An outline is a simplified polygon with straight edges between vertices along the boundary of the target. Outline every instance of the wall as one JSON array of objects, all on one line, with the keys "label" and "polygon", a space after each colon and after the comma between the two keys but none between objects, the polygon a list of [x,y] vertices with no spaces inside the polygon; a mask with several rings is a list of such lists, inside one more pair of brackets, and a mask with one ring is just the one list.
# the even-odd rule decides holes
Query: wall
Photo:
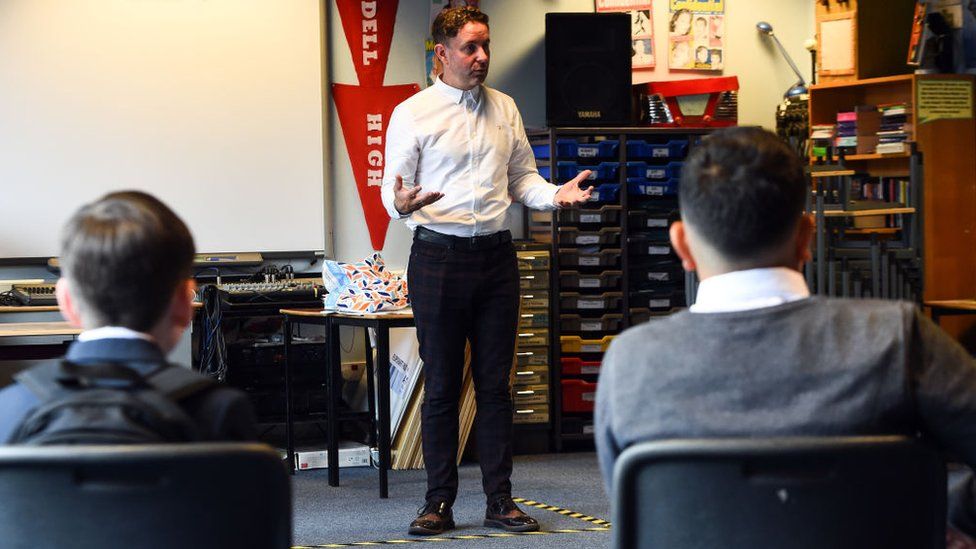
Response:
[{"label": "wall", "polygon": [[[775,128],[775,108],[796,78],[773,44],[755,30],[755,23],[763,19],[771,24],[804,75],[810,75],[810,58],[802,43],[814,34],[813,3],[809,0],[729,0],[726,18],[727,47],[725,75],[738,75],[740,84],[739,107],[740,124]],[[492,61],[487,84],[513,96],[519,106],[527,127],[543,127],[545,123],[545,79],[544,24],[546,11],[572,12],[593,11],[593,0],[481,0],[481,7],[491,17]],[[372,252],[339,126],[333,121],[332,163],[329,179],[334,183],[336,254],[340,260],[355,261]],[[422,83],[424,78],[423,41],[428,32],[428,2],[401,0],[386,79],[386,84]],[[356,83],[356,77],[334,5],[330,0],[331,19],[329,32],[333,82]],[[392,221],[382,255],[393,267],[404,267],[409,253],[410,233],[402,222]],[[655,0],[653,14],[658,52],[664,52],[666,43],[668,20],[666,0]],[[634,80],[641,81],[699,77],[699,73],[671,74],[663,67]],[[521,219],[516,210],[511,219]],[[332,121],[336,113],[331,105]]]}]

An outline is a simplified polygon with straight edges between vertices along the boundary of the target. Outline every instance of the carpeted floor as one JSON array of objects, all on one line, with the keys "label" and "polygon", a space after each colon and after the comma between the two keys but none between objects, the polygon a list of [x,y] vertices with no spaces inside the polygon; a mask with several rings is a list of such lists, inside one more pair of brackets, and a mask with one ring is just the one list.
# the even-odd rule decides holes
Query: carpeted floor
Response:
[{"label": "carpeted floor", "polygon": [[[595,453],[583,453],[524,456],[516,458],[513,477],[513,496],[579,513],[593,520],[586,521],[553,511],[522,504],[523,509],[534,516],[548,534],[501,537],[483,537],[502,533],[482,526],[485,504],[479,467],[475,464],[461,465],[459,497],[453,509],[458,528],[441,536],[450,539],[437,543],[442,546],[470,548],[597,548],[609,546],[610,534],[599,526],[598,520],[610,520],[608,502],[602,486]],[[329,487],[326,469],[299,472],[293,478],[294,524],[294,545],[308,547],[396,540],[418,540],[406,534],[407,527],[422,503],[426,484],[423,471],[390,471],[390,498],[384,501],[378,497],[378,476],[374,468],[341,469],[340,487]],[[472,536],[467,539],[456,539],[460,536]],[[552,532],[556,530],[573,530],[566,532]]]}]

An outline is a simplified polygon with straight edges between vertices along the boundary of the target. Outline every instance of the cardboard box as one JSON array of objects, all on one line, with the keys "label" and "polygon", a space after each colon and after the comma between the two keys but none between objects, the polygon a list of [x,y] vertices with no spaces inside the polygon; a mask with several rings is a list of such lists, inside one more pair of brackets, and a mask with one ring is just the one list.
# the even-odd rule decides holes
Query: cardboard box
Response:
[{"label": "cardboard box", "polygon": [[[354,467],[365,467],[371,464],[371,453],[369,447],[359,443],[347,441],[341,441],[339,451],[339,468]],[[328,453],[327,448],[321,447],[295,449],[295,469],[302,470],[324,468],[328,467]]]}]

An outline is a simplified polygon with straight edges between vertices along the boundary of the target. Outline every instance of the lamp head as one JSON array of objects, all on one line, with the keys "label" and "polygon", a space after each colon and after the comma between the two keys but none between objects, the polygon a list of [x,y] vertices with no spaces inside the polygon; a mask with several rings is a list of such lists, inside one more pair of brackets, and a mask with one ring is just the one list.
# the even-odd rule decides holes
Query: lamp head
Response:
[{"label": "lamp head", "polygon": [[757,29],[764,34],[769,35],[773,35],[773,27],[767,22],[761,21],[756,24]]},{"label": "lamp head", "polygon": [[808,93],[808,89],[805,83],[801,80],[789,88],[784,95],[785,98],[797,97]]}]

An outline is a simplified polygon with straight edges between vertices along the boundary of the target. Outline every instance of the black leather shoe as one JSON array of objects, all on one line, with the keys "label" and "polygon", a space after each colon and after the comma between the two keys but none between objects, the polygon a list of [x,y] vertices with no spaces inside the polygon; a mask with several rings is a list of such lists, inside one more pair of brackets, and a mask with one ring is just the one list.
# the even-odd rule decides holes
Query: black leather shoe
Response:
[{"label": "black leather shoe", "polygon": [[488,505],[484,522],[484,526],[501,529],[511,532],[526,532],[539,530],[539,525],[537,521],[520,510],[511,497],[506,496],[492,500]]},{"label": "black leather shoe", "polygon": [[410,525],[408,533],[412,535],[436,535],[455,528],[455,524],[451,507],[446,502],[440,501],[429,501],[417,511],[418,517]]}]

